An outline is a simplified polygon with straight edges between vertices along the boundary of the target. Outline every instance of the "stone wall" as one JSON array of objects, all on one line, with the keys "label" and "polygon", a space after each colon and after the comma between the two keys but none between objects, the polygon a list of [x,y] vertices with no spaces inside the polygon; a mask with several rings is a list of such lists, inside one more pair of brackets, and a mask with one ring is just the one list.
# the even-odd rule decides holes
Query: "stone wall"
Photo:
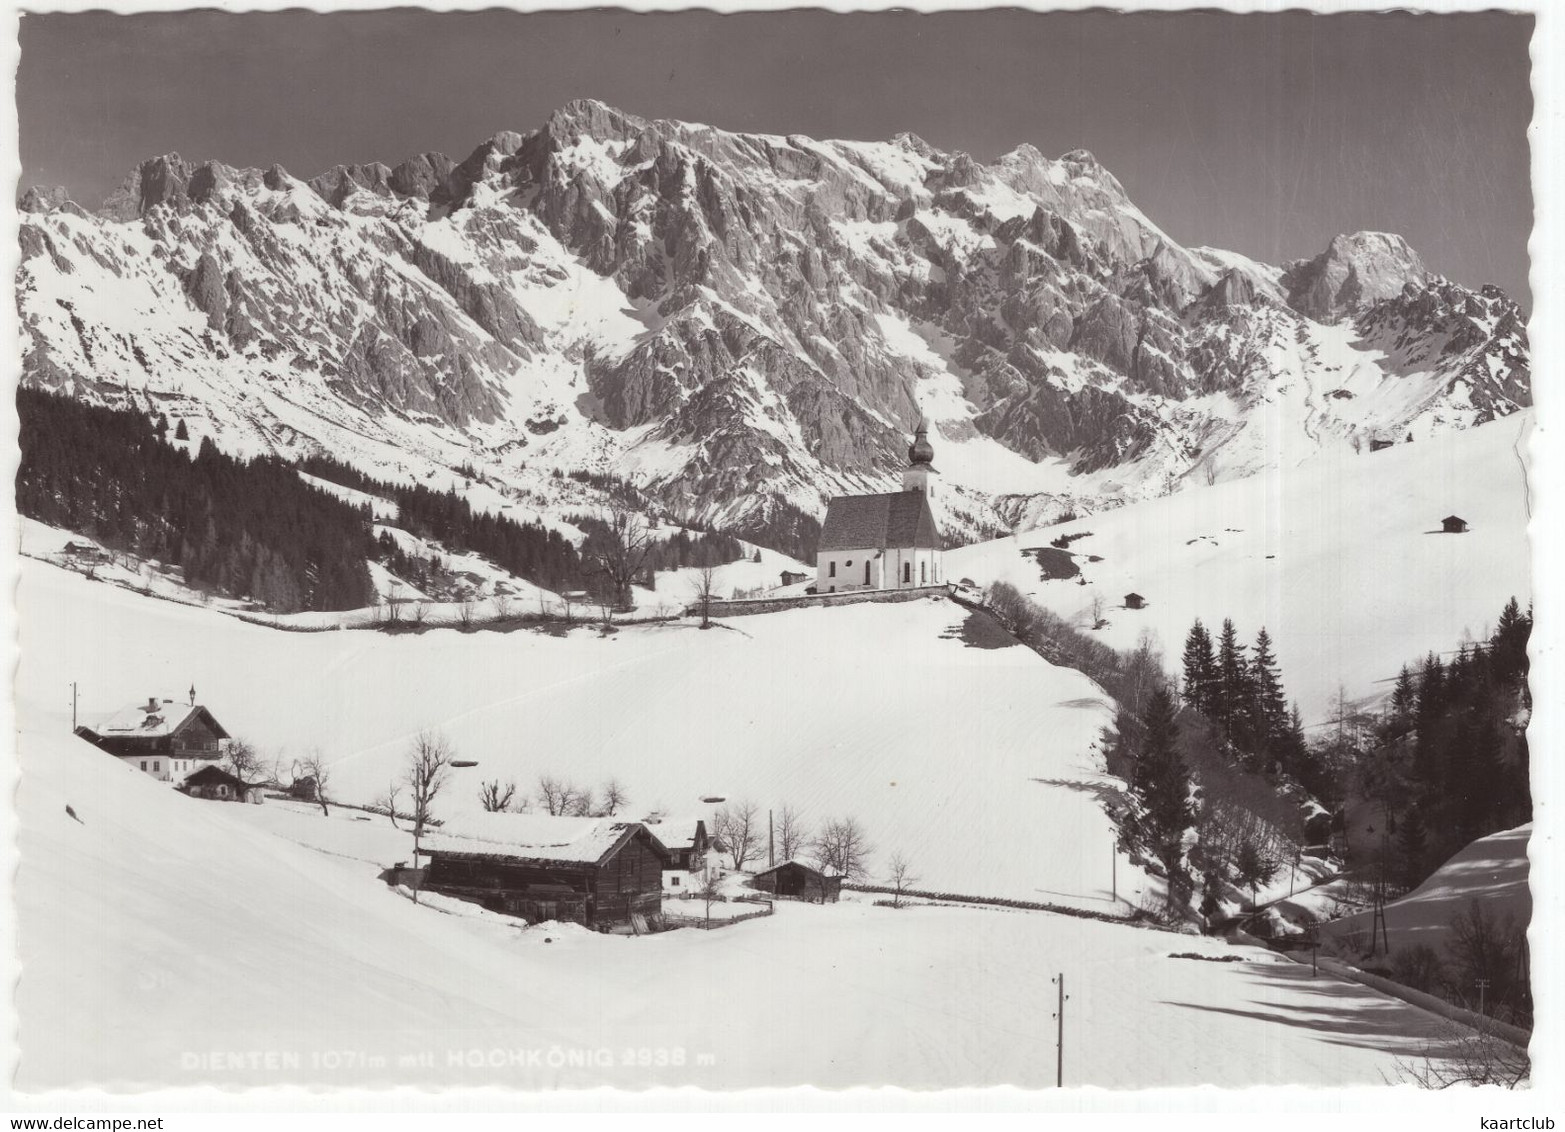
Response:
[{"label": "stone wall", "polygon": [[[709,611],[711,617],[727,617],[777,612],[789,609],[819,606],[835,606],[869,602],[904,602],[929,597],[950,597],[954,589],[948,584],[932,586],[893,590],[863,590],[811,595],[712,602]],[[687,615],[700,616],[700,605],[696,604],[687,608]]]}]

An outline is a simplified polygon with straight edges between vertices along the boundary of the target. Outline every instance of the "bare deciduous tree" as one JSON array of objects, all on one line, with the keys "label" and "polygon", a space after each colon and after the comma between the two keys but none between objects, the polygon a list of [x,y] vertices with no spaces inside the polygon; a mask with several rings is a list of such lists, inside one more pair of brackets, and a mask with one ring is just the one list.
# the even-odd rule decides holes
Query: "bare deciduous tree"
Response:
[{"label": "bare deciduous tree", "polygon": [[567,815],[578,817],[593,816],[595,812],[594,794],[590,787],[582,788],[571,786],[568,790],[564,811]]},{"label": "bare deciduous tree", "polygon": [[493,601],[495,620],[502,623],[510,621],[513,615],[513,598],[508,592],[496,592]]},{"label": "bare deciduous tree", "polygon": [[698,896],[704,901],[706,922],[710,925],[710,911],[712,904],[722,899],[721,888],[721,879],[716,868],[708,871],[700,887],[697,891]]},{"label": "bare deciduous tree", "polygon": [[1492,1024],[1481,1024],[1472,1029],[1452,1022],[1442,1023],[1440,1038],[1427,1046],[1418,1062],[1400,1061],[1396,1064],[1400,1081],[1429,1089],[1444,1089],[1458,1085],[1474,1086],[1489,1085],[1515,1089],[1527,1081],[1530,1075],[1530,1058],[1527,1050],[1501,1037]]},{"label": "bare deciduous tree", "polygon": [[330,769],[319,748],[313,748],[300,760],[298,770],[295,775],[295,782],[304,779],[313,779],[314,800],[321,806],[324,816],[329,816],[329,793]]},{"label": "bare deciduous tree", "polygon": [[481,783],[479,794],[482,807],[487,812],[508,812],[515,798],[517,787],[513,779],[503,784],[496,779]]},{"label": "bare deciduous tree", "polygon": [[550,775],[543,775],[538,779],[537,796],[539,803],[547,814],[557,817],[565,812],[572,789],[569,784]]},{"label": "bare deciduous tree", "polygon": [[854,817],[828,821],[813,844],[814,854],[822,872],[855,880],[861,879],[867,875],[867,862],[873,851],[862,828]]},{"label": "bare deciduous tree", "polygon": [[247,785],[258,784],[262,776],[262,764],[258,753],[252,745],[242,738],[232,738],[225,754],[226,763],[234,776]]},{"label": "bare deciduous tree", "polygon": [[607,816],[614,816],[620,807],[628,803],[628,795],[624,788],[617,778],[611,778],[601,787],[602,805],[602,813]]},{"label": "bare deciduous tree", "polygon": [[911,862],[898,850],[892,854],[888,864],[887,878],[894,890],[893,907],[900,908],[904,890],[916,884],[920,878],[912,871]]},{"label": "bare deciduous tree", "polygon": [[808,843],[810,838],[808,829],[797,812],[792,806],[784,805],[780,811],[777,829],[778,841],[779,863],[797,859]]},{"label": "bare deciduous tree", "polygon": [[716,583],[719,571],[717,566],[708,564],[698,567],[694,579],[697,600],[701,613],[701,629],[710,628],[710,604],[717,599]]},{"label": "bare deciduous tree", "polygon": [[713,831],[715,837],[724,842],[735,870],[742,870],[745,864],[755,853],[759,840],[759,831],[757,823],[758,805],[752,801],[742,801],[719,809],[714,816]]},{"label": "bare deciduous tree", "polygon": [[470,597],[465,597],[457,603],[457,618],[459,625],[463,631],[470,631],[474,628],[476,620],[476,601]]},{"label": "bare deciduous tree", "polygon": [[430,610],[430,603],[424,599],[419,599],[412,604],[412,621],[415,626],[422,627],[428,617]]},{"label": "bare deciduous tree", "polygon": [[[432,804],[446,783],[454,752],[449,740],[439,733],[425,730],[416,735],[408,752],[404,779],[411,796],[414,844],[413,865],[419,867],[420,841],[426,826],[432,815]],[[416,885],[413,897],[416,903],[418,893]]]},{"label": "bare deciduous tree", "polygon": [[613,603],[622,609],[631,609],[631,583],[641,569],[651,549],[652,538],[642,517],[628,507],[616,504],[601,516],[604,530],[588,555],[590,566],[608,582]]},{"label": "bare deciduous tree", "polygon": [[385,809],[389,820],[395,829],[400,829],[397,823],[397,807],[401,786],[394,778],[388,784],[385,792],[375,799],[373,804],[377,807]]}]

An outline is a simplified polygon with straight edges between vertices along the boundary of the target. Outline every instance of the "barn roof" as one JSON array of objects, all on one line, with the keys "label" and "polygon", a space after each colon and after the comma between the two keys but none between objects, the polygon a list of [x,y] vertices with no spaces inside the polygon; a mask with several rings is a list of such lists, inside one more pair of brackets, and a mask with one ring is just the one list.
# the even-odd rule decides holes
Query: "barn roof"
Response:
[{"label": "barn roof", "polygon": [[824,873],[820,870],[796,860],[786,860],[772,867],[754,874],[756,878],[767,876],[787,868],[797,868],[819,877],[825,878],[830,875]]},{"label": "barn roof", "polygon": [[640,831],[646,831],[659,852],[667,854],[662,842],[641,823],[609,817],[570,817],[500,812],[471,814],[447,822],[437,831],[426,833],[421,840],[423,849],[427,851],[556,863],[593,864],[602,862]]},{"label": "barn roof", "polygon": [[247,788],[247,784],[231,773],[213,764],[209,764],[183,778],[184,786],[201,786],[227,784],[241,791]]},{"label": "barn roof", "polygon": [[141,703],[122,709],[96,730],[96,734],[105,739],[130,738],[162,738],[176,734],[197,717],[201,717],[219,738],[229,738],[228,733],[203,706],[162,699],[155,704]]},{"label": "barn roof", "polygon": [[940,549],[939,533],[926,494],[918,490],[870,495],[840,496],[829,501],[818,549],[824,551],[910,547]]}]

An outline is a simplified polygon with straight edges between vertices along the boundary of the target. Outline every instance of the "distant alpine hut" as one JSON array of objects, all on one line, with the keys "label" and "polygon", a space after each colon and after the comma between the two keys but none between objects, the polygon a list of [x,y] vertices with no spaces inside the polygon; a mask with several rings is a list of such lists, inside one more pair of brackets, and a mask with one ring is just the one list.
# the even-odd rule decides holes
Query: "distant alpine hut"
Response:
[{"label": "distant alpine hut", "polygon": [[838,902],[843,877],[826,875],[818,870],[796,861],[788,861],[754,875],[752,882],[753,888],[782,897],[817,903]]},{"label": "distant alpine hut", "polygon": [[799,571],[784,570],[780,573],[782,586],[791,586],[808,580],[809,575],[805,572]]},{"label": "distant alpine hut", "polygon": [[1443,533],[1467,533],[1469,529],[1468,523],[1460,517],[1455,515],[1450,515],[1441,520]]},{"label": "distant alpine hut", "polygon": [[261,787],[247,784],[234,775],[215,765],[207,765],[188,775],[178,788],[193,797],[214,800],[260,804],[262,800]]},{"label": "distant alpine hut", "polygon": [[937,473],[925,423],[921,420],[908,452],[909,462],[903,473],[902,492],[834,497],[829,503],[817,549],[816,594],[846,591],[913,588],[943,583],[942,540],[930,503]]},{"label": "distant alpine hut", "polygon": [[124,708],[98,727],[79,726],[74,733],[129,765],[164,782],[179,782],[199,768],[222,758],[231,736],[205,707],[195,703],[195,695],[192,687],[188,703],[177,703],[167,698],[150,697],[146,702]]},{"label": "distant alpine hut", "polygon": [[535,923],[553,920],[575,922],[596,930],[636,934],[661,928],[662,877],[674,857],[644,823],[605,818],[503,813],[474,814],[445,824],[437,832],[424,834],[422,848],[429,861],[425,888]]},{"label": "distant alpine hut", "polygon": [[1125,595],[1124,600],[1124,607],[1128,609],[1140,609],[1144,608],[1146,599],[1140,594],[1132,592]]}]

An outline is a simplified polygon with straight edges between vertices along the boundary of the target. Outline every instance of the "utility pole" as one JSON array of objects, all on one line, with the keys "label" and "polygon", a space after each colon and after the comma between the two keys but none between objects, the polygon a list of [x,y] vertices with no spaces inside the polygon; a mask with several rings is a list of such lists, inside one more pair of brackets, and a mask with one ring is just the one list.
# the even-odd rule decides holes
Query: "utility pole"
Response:
[{"label": "utility pole", "polygon": [[1111,841],[1111,903],[1117,906],[1117,844]]},{"label": "utility pole", "polygon": [[72,730],[74,734],[77,727],[77,709],[78,691],[77,682],[73,681],[71,685],[72,693]]},{"label": "utility pole", "polygon": [[1485,993],[1490,984],[1489,978],[1481,978],[1476,981],[1476,986],[1479,992],[1479,1015],[1485,1014]]},{"label": "utility pole", "polygon": [[770,808],[768,811],[768,864],[769,868],[775,867],[776,863],[775,858],[775,840],[774,831],[773,812]]},{"label": "utility pole", "polygon": [[1055,1015],[1057,1023],[1057,1040],[1056,1087],[1063,1087],[1064,1010],[1064,1004],[1067,999],[1064,989],[1065,982],[1063,973],[1059,973],[1053,981],[1057,984],[1058,992],[1057,1009]]}]

